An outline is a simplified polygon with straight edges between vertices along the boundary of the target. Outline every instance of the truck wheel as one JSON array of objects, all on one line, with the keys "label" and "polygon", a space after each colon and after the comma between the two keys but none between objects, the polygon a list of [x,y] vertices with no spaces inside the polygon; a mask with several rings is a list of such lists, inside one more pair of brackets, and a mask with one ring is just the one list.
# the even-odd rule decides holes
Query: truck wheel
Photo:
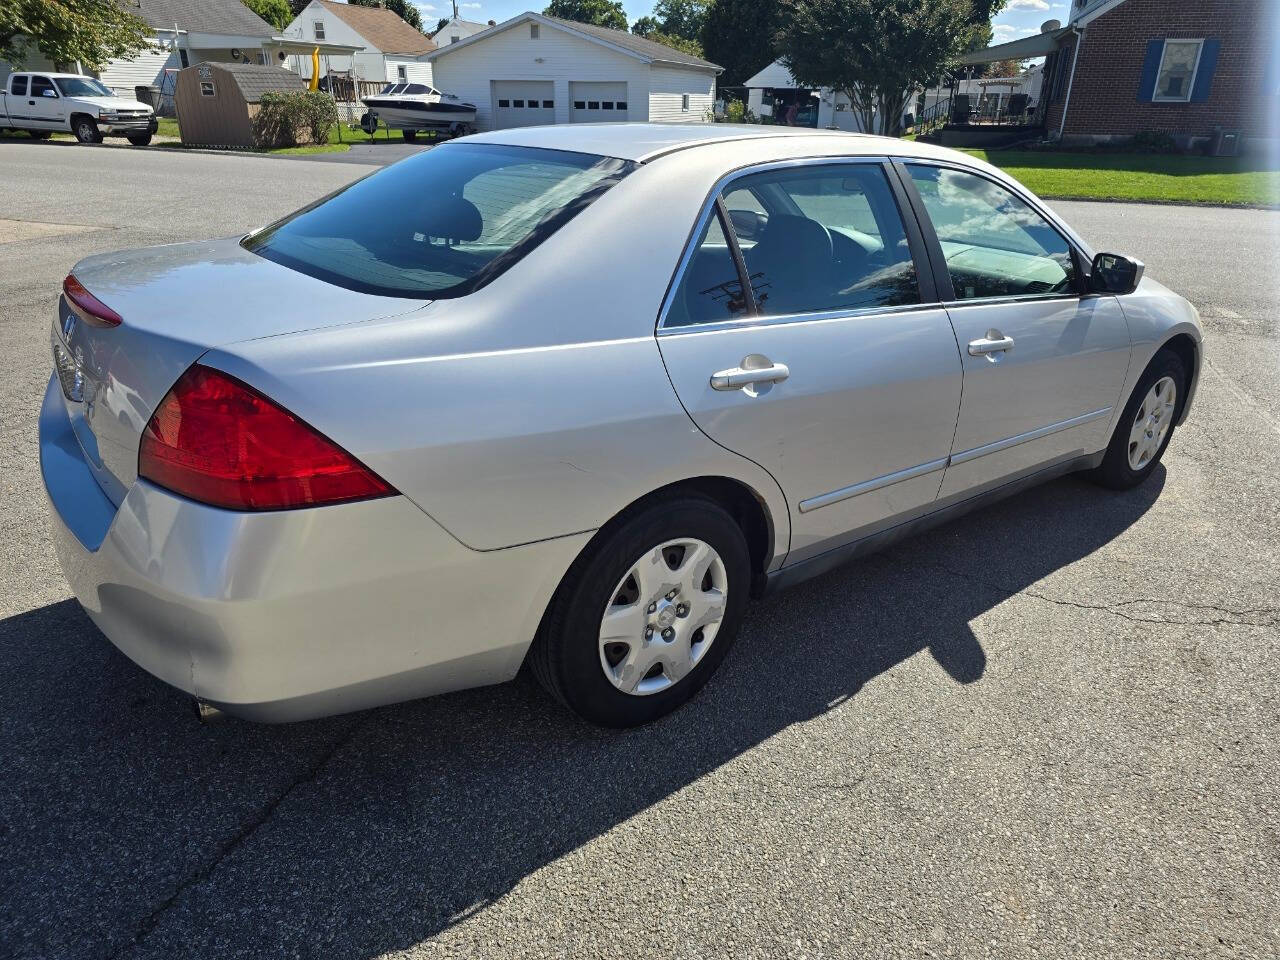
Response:
[{"label": "truck wheel", "polygon": [[148,131],[147,133],[126,135],[128,140],[133,146],[146,146],[150,144],[152,140],[152,134]]},{"label": "truck wheel", "polygon": [[403,129],[402,133],[404,141],[412,143],[416,140],[417,131],[409,129]]},{"label": "truck wheel", "polygon": [[101,143],[104,137],[99,130],[95,121],[87,115],[78,114],[73,117],[73,131],[78,141],[82,143]]}]

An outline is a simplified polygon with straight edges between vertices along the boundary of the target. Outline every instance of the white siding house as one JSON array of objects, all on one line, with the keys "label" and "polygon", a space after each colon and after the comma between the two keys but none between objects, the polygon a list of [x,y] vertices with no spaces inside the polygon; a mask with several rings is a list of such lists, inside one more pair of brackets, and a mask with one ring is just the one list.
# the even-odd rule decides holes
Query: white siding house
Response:
[{"label": "white siding house", "polygon": [[[358,6],[332,0],[313,0],[283,31],[284,36],[292,40],[325,42],[365,48],[360,52],[347,56],[328,56],[328,68],[337,71],[353,70],[359,80],[382,82],[403,80],[432,84],[432,68],[426,57],[435,49],[435,43],[392,12],[383,8]],[[289,66],[307,79],[311,73],[311,61],[308,55],[294,55]]]},{"label": "white siding house", "polygon": [[476,106],[478,130],[551,123],[622,121],[706,122],[712,107],[719,66],[631,34],[527,12],[473,36],[442,46],[431,54],[436,87]]},{"label": "white siding house", "polygon": [[433,32],[429,35],[438,46],[442,47],[469,37],[494,25],[492,21],[488,23],[480,23],[458,18],[450,20],[445,26]]}]

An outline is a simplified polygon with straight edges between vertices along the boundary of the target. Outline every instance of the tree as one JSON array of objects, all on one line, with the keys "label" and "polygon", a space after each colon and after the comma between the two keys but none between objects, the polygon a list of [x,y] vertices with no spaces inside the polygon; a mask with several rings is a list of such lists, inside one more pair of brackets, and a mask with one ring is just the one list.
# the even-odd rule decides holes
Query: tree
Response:
[{"label": "tree", "polygon": [[432,32],[437,33],[444,29],[451,21],[451,18],[447,17],[442,17],[437,22],[436,26]]},{"label": "tree", "polygon": [[382,6],[398,15],[410,25],[420,32],[424,31],[420,14],[416,6],[406,0],[347,0],[352,4],[371,7]]},{"label": "tree", "polygon": [[1023,61],[1015,59],[1008,59],[1006,60],[996,61],[987,65],[987,75],[991,77],[1018,77],[1023,71]]},{"label": "tree", "polygon": [[647,35],[647,39],[701,59],[704,55],[702,45],[696,40],[687,39],[683,37],[666,34],[660,31],[655,31]]},{"label": "tree", "polygon": [[648,15],[638,18],[631,27],[631,32],[636,35],[647,38],[653,34],[660,32],[659,24],[655,17]]},{"label": "tree", "polygon": [[933,83],[969,44],[973,30],[971,0],[790,0],[777,39],[783,63],[801,86],[828,87],[846,96],[862,121],[863,129],[874,132],[879,115],[879,133],[898,134],[902,114],[912,90]]},{"label": "tree", "polygon": [[621,0],[552,0],[542,13],[548,16],[552,16],[567,20],[625,31],[628,29],[628,21]]},{"label": "tree", "polygon": [[34,47],[55,64],[69,64],[79,61],[84,68],[97,69],[111,59],[132,57],[153,45],[153,33],[144,21],[116,4],[99,0],[0,0],[0,58],[21,66]]},{"label": "tree", "polygon": [[262,19],[278,30],[283,30],[293,19],[294,15],[287,0],[242,0],[243,3]]},{"label": "tree", "polygon": [[775,36],[782,22],[782,0],[713,0],[708,9],[703,27],[702,42],[705,58],[723,67],[724,71],[716,82],[720,88],[738,86],[778,58]]},{"label": "tree", "polygon": [[658,0],[654,7],[652,19],[656,21],[658,32],[669,37],[677,37],[692,41],[701,41],[702,35],[710,5],[709,0]]}]

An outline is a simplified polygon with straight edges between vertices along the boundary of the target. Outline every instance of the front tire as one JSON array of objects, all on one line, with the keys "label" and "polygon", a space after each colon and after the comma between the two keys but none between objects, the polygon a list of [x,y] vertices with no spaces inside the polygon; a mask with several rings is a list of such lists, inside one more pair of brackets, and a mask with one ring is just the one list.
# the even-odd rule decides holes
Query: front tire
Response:
[{"label": "front tire", "polygon": [[148,132],[143,134],[131,134],[126,136],[129,143],[135,146],[148,146],[152,141],[152,134]]},{"label": "front tire", "polygon": [[1172,438],[1175,423],[1187,396],[1188,376],[1183,360],[1171,350],[1165,349],[1157,353],[1136,386],[1118,422],[1107,448],[1103,462],[1092,474],[1093,479],[1104,487],[1117,490],[1130,489],[1142,483],[1154,470]]},{"label": "front tire", "polygon": [[73,131],[77,140],[82,143],[102,143],[103,137],[95,121],[90,117],[83,115],[78,115],[74,118]]},{"label": "front tire", "polygon": [[711,500],[690,495],[646,507],[591,544],[574,563],[553,600],[529,657],[534,674],[550,693],[587,721],[611,727],[628,727],[650,722],[678,708],[698,692],[719,666],[735,639],[746,605],[751,577],[749,551],[741,528],[725,510]]}]

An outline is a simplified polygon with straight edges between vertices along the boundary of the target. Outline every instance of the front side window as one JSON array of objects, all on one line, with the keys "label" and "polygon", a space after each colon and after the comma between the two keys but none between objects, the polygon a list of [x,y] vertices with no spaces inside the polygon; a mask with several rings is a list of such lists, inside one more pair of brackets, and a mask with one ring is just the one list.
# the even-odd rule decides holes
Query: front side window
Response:
[{"label": "front side window", "polygon": [[11,94],[17,96],[26,96],[27,92],[27,85],[28,81],[26,75],[15,75],[11,82]]},{"label": "front side window", "polygon": [[1190,99],[1203,41],[1198,40],[1169,40],[1165,41],[1154,94],[1154,100],[1159,101],[1185,102]]},{"label": "front side window", "polygon": [[1070,246],[1064,237],[1037,212],[1009,190],[983,177],[958,170],[908,163],[908,168],[943,249],[956,300],[996,297],[1056,296],[1076,291],[1076,272]]},{"label": "front side window", "polygon": [[338,286],[378,295],[425,299],[463,297],[506,270],[635,168],[632,162],[586,154],[518,147],[457,143],[424,152],[359,181],[243,240],[243,246],[255,254]]},{"label": "front side window", "polygon": [[762,316],[888,307],[920,302],[917,277],[900,214],[882,167],[877,164],[847,164],[784,169],[746,176],[734,182],[725,199]]},{"label": "front side window", "polygon": [[32,76],[30,95],[33,97],[56,97],[56,93],[53,85],[49,78],[42,76]]},{"label": "front side window", "polygon": [[667,312],[664,326],[677,327],[731,320],[745,315],[747,305],[736,265],[717,210],[709,218],[686,266],[680,284]]}]

